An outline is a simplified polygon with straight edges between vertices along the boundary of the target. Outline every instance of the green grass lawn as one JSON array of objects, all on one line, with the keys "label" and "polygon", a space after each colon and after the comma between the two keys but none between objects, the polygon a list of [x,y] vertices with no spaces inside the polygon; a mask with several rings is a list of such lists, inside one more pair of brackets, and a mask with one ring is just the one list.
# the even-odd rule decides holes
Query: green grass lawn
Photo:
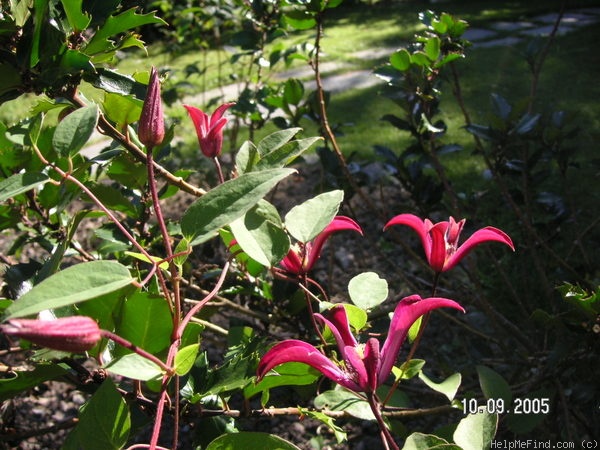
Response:
[{"label": "green grass lawn", "polygon": [[[357,58],[355,52],[372,48],[396,48],[406,44],[420,27],[418,12],[434,6],[468,20],[472,26],[485,27],[489,21],[523,19],[542,12],[559,10],[560,0],[547,2],[501,1],[475,2],[471,1],[447,2],[438,6],[417,2],[348,6],[329,11],[325,20],[325,36],[322,43],[324,53],[323,62],[336,62],[350,68],[371,70],[386,59],[372,60]],[[558,38],[548,56],[542,75],[537,104],[543,110],[547,108],[572,110],[577,112],[583,128],[580,138],[582,152],[587,153],[598,136],[598,89],[595,77],[600,63],[594,44],[600,36],[597,27],[592,26]],[[148,69],[152,64],[170,72],[167,86],[178,85],[180,94],[190,95],[230,83],[233,75],[247,73],[248,67],[243,62],[229,63],[231,54],[226,51],[191,49],[173,54],[167,44],[156,44],[149,47],[148,54],[133,50],[118,62],[117,69],[126,74]],[[475,121],[485,121],[490,108],[490,95],[493,91],[514,99],[526,96],[529,89],[529,75],[522,53],[526,44],[515,46],[469,50],[466,60],[458,62],[465,98]],[[329,110],[332,124],[341,124],[340,145],[346,154],[358,153],[362,158],[371,158],[373,145],[382,145],[401,151],[408,143],[408,137],[379,119],[385,114],[398,112],[394,104],[379,94],[379,88],[348,91],[333,95]],[[441,110],[450,130],[446,140],[469,147],[472,143],[471,137],[462,129],[463,119],[447,85],[443,87]],[[24,116],[35,100],[27,96],[0,106],[0,120],[9,124]],[[166,110],[168,116],[181,122],[179,136],[183,136],[187,147],[194,148],[194,133],[179,101]],[[468,159],[456,154],[449,162],[451,169],[462,175],[470,173],[474,169]],[[291,33],[280,41],[286,46],[311,41],[315,34],[310,31]],[[264,71],[265,78],[286,69],[282,63]],[[204,75],[185,75],[188,65],[205,71]],[[306,120],[306,134],[315,134],[318,128]],[[277,128],[267,125],[264,130],[258,130],[258,139]],[[587,0],[572,6],[584,6],[594,4]],[[306,64],[297,60],[295,66]]]}]

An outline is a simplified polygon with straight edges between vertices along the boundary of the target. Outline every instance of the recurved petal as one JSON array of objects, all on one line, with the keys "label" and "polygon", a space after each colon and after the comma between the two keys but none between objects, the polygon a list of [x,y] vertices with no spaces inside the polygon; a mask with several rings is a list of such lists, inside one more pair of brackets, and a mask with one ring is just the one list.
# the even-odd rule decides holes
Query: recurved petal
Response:
[{"label": "recurved petal", "polygon": [[350,379],[347,373],[326,357],[313,346],[305,342],[297,340],[287,340],[277,344],[268,351],[262,358],[259,363],[257,370],[257,380],[259,381],[272,369],[281,364],[288,362],[298,362],[307,364],[319,371],[326,377],[343,386],[352,389],[356,387]]},{"label": "recurved petal", "polygon": [[401,214],[394,217],[384,226],[384,230],[393,225],[403,225],[411,227],[415,231],[416,231],[422,243],[423,248],[428,259],[431,251],[431,245],[429,235],[429,230],[425,222],[417,216],[412,214]]},{"label": "recurved petal", "polygon": [[184,105],[188,113],[194,124],[197,135],[199,139],[204,138],[208,131],[209,118],[207,114],[201,110],[195,107],[188,105]]},{"label": "recurved petal", "polygon": [[514,245],[510,237],[502,231],[493,227],[486,227],[477,231],[470,236],[457,250],[448,260],[444,269],[444,270],[448,270],[452,268],[476,246],[484,242],[493,241],[500,242],[510,247],[513,251],[515,250]]},{"label": "recurved petal", "polygon": [[443,307],[450,307],[464,312],[464,308],[454,301],[446,298],[434,297],[422,299],[419,295],[412,295],[401,300],[395,309],[390,325],[388,335],[381,350],[381,365],[379,371],[379,379],[382,384],[389,375],[398,355],[400,349],[412,324],[421,316],[435,309]]},{"label": "recurved petal", "polygon": [[354,336],[351,331],[349,322],[346,310],[344,306],[340,304],[333,307],[328,311],[328,317],[326,318],[322,315],[317,313],[313,316],[321,322],[329,327],[333,334],[339,349],[342,353],[342,357],[345,358],[345,347],[347,346],[356,347],[358,344]]},{"label": "recurved petal", "polygon": [[[213,113],[210,118],[210,128],[214,127],[217,122],[221,119],[226,111],[236,103],[233,102],[229,102],[231,103],[226,103],[219,106]],[[228,121],[225,118],[225,122],[223,125]]]},{"label": "recurved petal", "polygon": [[305,268],[307,272],[311,270],[319,257],[323,246],[328,238],[334,233],[344,230],[349,230],[358,232],[362,236],[363,232],[360,226],[351,218],[344,216],[336,216],[329,225],[327,225],[323,231],[314,239],[308,259]]}]

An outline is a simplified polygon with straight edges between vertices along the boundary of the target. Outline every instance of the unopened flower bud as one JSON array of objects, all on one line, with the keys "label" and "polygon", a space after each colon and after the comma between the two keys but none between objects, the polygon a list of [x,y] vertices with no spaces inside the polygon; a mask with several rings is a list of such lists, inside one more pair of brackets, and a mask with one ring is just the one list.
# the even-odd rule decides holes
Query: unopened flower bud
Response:
[{"label": "unopened flower bud", "polygon": [[27,340],[35,344],[48,348],[56,350],[76,353],[86,351],[92,348],[102,338],[99,326],[94,320],[89,317],[83,316],[73,316],[51,320],[16,319],[10,320],[7,323],[0,325],[0,330],[6,335]]},{"label": "unopened flower bud", "polygon": [[152,148],[162,143],[165,135],[163,111],[161,98],[160,83],[157,70],[153,67],[151,70],[150,79],[147,92],[138,126],[138,136],[140,141],[148,148]]}]

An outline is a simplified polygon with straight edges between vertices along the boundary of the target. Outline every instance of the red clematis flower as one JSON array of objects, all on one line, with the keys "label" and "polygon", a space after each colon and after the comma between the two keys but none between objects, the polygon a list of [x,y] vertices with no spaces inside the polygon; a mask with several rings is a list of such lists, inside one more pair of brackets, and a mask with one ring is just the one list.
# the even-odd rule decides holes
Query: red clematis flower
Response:
[{"label": "red clematis flower", "polygon": [[225,103],[217,108],[211,116],[199,109],[188,105],[184,105],[188,112],[195,126],[200,148],[203,154],[210,158],[215,158],[221,153],[223,140],[223,129],[227,122],[227,119],[223,117],[226,110],[235,104],[233,103]]},{"label": "red clematis flower", "polygon": [[466,219],[456,222],[451,216],[448,220],[434,224],[428,219],[422,220],[413,214],[401,214],[393,218],[385,225],[384,230],[393,225],[405,225],[414,229],[418,234],[421,240],[429,264],[437,273],[449,270],[459,263],[475,246],[488,241],[495,241],[503,243],[515,250],[512,240],[507,234],[496,228],[488,226],[473,233],[460,247],[458,241]]},{"label": "red clematis flower", "polygon": [[259,381],[272,369],[281,364],[288,362],[299,362],[308,364],[339,385],[356,392],[374,392],[389,376],[395,363],[401,346],[404,341],[411,326],[419,317],[437,308],[448,307],[465,311],[458,303],[450,299],[435,297],[423,299],[418,295],[412,295],[401,300],[395,309],[387,337],[382,347],[377,339],[371,338],[364,344],[359,344],[351,332],[346,310],[343,305],[336,305],[330,310],[327,318],[320,314],[315,314],[316,319],[330,328],[337,343],[342,362],[338,363],[331,360],[310,344],[299,340],[289,340],[276,344],[262,357],[257,369],[257,380]]},{"label": "red clematis flower", "polygon": [[344,216],[336,216],[332,221],[312,242],[304,243],[298,243],[293,247],[289,251],[285,258],[280,263],[284,270],[296,275],[305,275],[312,269],[319,257],[323,246],[330,235],[338,231],[345,230],[352,230],[357,232],[363,234],[361,227],[355,221],[348,217]]},{"label": "red clematis flower", "polygon": [[91,349],[101,338],[101,331],[96,322],[89,317],[83,316],[74,316],[48,320],[20,319],[9,320],[6,324],[0,325],[0,331],[9,336],[25,339],[35,344],[52,349],[69,352],[82,352]]}]

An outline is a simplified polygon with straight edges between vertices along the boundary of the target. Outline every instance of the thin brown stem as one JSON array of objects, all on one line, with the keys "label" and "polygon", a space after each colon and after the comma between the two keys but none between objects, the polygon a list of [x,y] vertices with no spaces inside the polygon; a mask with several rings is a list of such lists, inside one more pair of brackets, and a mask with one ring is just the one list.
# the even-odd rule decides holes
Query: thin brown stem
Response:
[{"label": "thin brown stem", "polygon": [[381,435],[382,441],[386,450],[399,450],[399,446],[397,445],[385,423],[382,416],[380,408],[380,403],[375,394],[373,393],[367,393],[367,399],[369,404],[379,426]]}]

